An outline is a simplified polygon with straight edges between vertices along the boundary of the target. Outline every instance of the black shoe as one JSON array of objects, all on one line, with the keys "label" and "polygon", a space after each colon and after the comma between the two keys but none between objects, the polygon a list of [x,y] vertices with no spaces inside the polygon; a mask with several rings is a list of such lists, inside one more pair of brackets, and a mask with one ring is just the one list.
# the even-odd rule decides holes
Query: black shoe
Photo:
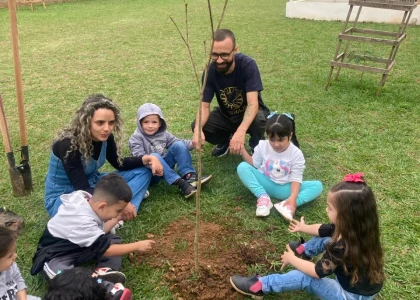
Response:
[{"label": "black shoe", "polygon": [[99,267],[97,268],[96,268],[93,275],[91,276],[93,277],[114,283],[119,283],[124,284],[126,279],[126,277],[124,273],[117,271],[114,270],[110,268],[104,267]]},{"label": "black shoe", "polygon": [[302,259],[306,260],[310,260],[312,259],[310,256],[306,255],[304,251],[300,254],[298,253],[296,249],[300,246],[305,243],[305,240],[301,237],[300,236],[300,241],[293,241],[289,242],[289,246],[296,256]]},{"label": "black shoe", "polygon": [[179,188],[181,193],[186,199],[196,194],[197,191],[198,190],[194,187],[189,183],[185,181],[184,181],[178,186]]},{"label": "black shoe", "polygon": [[227,155],[229,151],[229,143],[225,144],[217,144],[213,149],[211,155],[217,157],[222,157]]},{"label": "black shoe", "polygon": [[238,292],[244,295],[251,296],[253,300],[254,299],[259,300],[263,300],[264,296],[264,294],[261,290],[256,293],[250,291],[250,287],[254,285],[254,284],[258,282],[258,278],[257,275],[255,275],[248,277],[244,277],[236,275],[233,275],[230,279],[231,284],[234,289]]},{"label": "black shoe", "polygon": [[[187,179],[183,179],[187,182],[192,186],[195,187],[197,187],[198,181],[198,177],[196,173],[192,173],[190,177]],[[209,182],[211,180],[212,176],[213,175],[202,175],[201,180],[201,184],[202,186]]]}]

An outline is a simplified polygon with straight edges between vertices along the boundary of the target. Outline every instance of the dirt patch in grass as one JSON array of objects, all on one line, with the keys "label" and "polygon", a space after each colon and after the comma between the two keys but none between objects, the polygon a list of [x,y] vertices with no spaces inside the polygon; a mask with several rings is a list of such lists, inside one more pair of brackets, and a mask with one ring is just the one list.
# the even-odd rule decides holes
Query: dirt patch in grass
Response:
[{"label": "dirt patch in grass", "polygon": [[229,280],[230,276],[234,274],[248,274],[247,266],[259,264],[266,269],[272,267],[271,259],[266,254],[275,252],[275,247],[261,237],[259,232],[243,232],[233,218],[217,220],[217,224],[213,222],[201,222],[200,229],[199,255],[200,269],[198,277],[194,272],[195,265],[194,260],[194,246],[195,224],[184,218],[169,224],[162,236],[154,236],[153,238],[158,246],[154,252],[137,258],[154,267],[162,267],[167,268],[165,279],[169,284],[172,293],[176,299],[198,299],[202,300],[213,299],[238,299],[239,294],[232,289]]}]

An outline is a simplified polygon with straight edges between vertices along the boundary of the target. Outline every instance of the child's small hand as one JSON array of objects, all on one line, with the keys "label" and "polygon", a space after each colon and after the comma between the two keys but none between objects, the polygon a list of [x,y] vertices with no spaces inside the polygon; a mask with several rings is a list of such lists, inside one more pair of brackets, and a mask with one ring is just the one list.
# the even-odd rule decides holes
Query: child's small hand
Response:
[{"label": "child's small hand", "polygon": [[150,167],[152,171],[152,174],[155,175],[159,176],[163,176],[163,167],[159,160],[156,156],[151,156],[151,158],[149,164]]},{"label": "child's small hand", "polygon": [[286,244],[286,250],[282,256],[281,255],[282,263],[281,270],[283,270],[286,266],[290,264],[291,258],[292,260],[295,256],[294,252],[293,252],[288,244]]},{"label": "child's small hand", "polygon": [[304,217],[302,216],[300,220],[301,221],[298,221],[294,219],[289,223],[289,231],[292,232],[302,232],[303,229],[305,225]]},{"label": "child's small hand", "polygon": [[137,242],[137,246],[138,246],[136,251],[141,252],[147,252],[151,250],[153,245],[155,244],[155,241],[151,240],[142,240],[144,241],[139,241]]},{"label": "child's small hand", "polygon": [[288,205],[290,209],[293,216],[294,216],[294,213],[295,215],[297,205],[296,204],[296,199],[290,197],[288,198],[284,201],[284,206],[287,206]]}]

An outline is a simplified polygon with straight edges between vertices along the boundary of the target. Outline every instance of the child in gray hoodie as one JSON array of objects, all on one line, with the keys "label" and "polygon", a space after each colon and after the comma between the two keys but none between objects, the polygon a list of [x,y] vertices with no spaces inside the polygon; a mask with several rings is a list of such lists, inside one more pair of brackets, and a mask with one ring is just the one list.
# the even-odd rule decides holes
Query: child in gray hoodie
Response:
[{"label": "child in gray hoodie", "polygon": [[[163,176],[153,176],[152,183],[156,183],[163,179],[170,185],[174,185],[178,187],[186,199],[192,196],[196,193],[196,187],[198,180],[196,172],[193,166],[190,152],[193,148],[191,140],[183,140],[179,139],[166,130],[167,126],[162,111],[156,104],[146,103],[139,107],[137,114],[137,128],[129,140],[129,146],[133,156],[152,155],[158,157],[163,167]],[[201,177],[201,183],[204,184],[210,181],[212,175],[207,175]],[[177,166],[177,172],[173,169]]]}]

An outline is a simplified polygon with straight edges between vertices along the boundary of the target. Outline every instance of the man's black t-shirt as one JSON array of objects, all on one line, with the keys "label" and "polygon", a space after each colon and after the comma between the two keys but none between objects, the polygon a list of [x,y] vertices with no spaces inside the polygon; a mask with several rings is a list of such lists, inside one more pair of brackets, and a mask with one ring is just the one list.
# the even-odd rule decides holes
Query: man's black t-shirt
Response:
[{"label": "man's black t-shirt", "polygon": [[247,102],[246,93],[252,91],[258,91],[258,98],[259,108],[269,112],[263,101],[261,95],[263,87],[259,71],[255,61],[251,58],[238,52],[234,57],[235,61],[235,67],[232,73],[227,75],[219,72],[216,69],[214,63],[211,64],[209,68],[207,81],[203,96],[203,102],[210,103],[215,94],[221,111],[227,118],[234,119],[242,119],[247,106]]}]

